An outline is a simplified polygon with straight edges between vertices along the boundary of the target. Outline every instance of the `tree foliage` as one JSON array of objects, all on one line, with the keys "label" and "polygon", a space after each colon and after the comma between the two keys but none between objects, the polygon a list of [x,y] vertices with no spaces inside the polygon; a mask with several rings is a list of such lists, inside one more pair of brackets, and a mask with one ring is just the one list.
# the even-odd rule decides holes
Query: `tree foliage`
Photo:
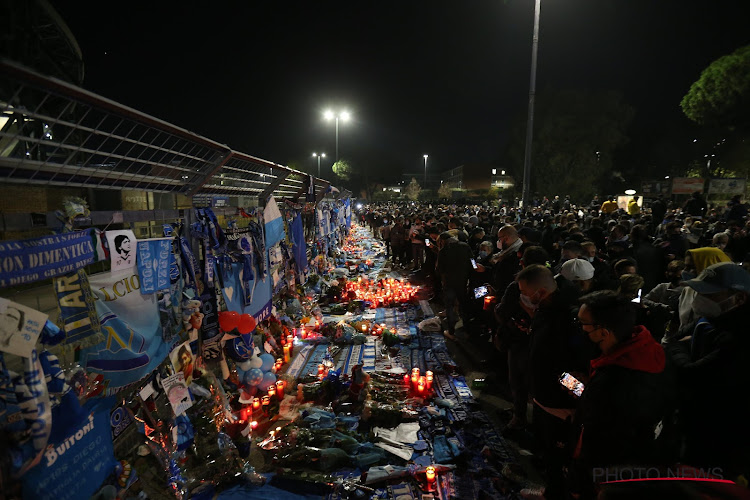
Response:
[{"label": "tree foliage", "polygon": [[745,125],[750,124],[750,46],[745,46],[728,55],[723,56],[712,63],[703,71],[699,79],[692,86],[681,102],[681,107],[685,115],[691,120],[703,125]]},{"label": "tree foliage", "polygon": [[447,183],[443,183],[439,188],[437,194],[438,192],[438,197],[441,199],[447,199],[451,198],[453,188],[451,184]]},{"label": "tree foliage", "polygon": [[414,201],[418,199],[421,187],[414,177],[405,189],[405,194],[408,199]]},{"label": "tree foliage", "polygon": [[[611,91],[594,93],[572,90],[560,91],[546,91],[539,94],[536,103],[531,179],[531,191],[542,196],[549,196],[570,194],[574,200],[584,200],[601,191],[602,187],[608,184],[613,174],[613,156],[616,150],[626,144],[629,139],[626,132],[634,114],[633,108],[624,102],[620,93]],[[507,151],[508,160],[514,172],[523,173],[526,119],[524,115],[513,128]],[[522,185],[522,177],[515,178],[517,187]]]},{"label": "tree foliage", "polygon": [[348,161],[342,159],[334,163],[332,167],[332,170],[337,176],[341,181],[346,182],[350,180],[353,172],[352,167]]}]

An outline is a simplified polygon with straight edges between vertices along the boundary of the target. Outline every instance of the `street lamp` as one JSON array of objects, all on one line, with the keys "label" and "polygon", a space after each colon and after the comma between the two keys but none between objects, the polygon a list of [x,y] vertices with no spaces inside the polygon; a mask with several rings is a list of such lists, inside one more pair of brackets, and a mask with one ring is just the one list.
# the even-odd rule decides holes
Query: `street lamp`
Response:
[{"label": "street lamp", "polygon": [[523,181],[522,194],[522,204],[525,209],[530,199],[530,183],[531,161],[533,130],[534,107],[538,43],[539,33],[540,0],[535,0],[534,29],[533,28],[532,48],[531,67],[527,123]]},{"label": "street lamp", "polygon": [[427,163],[428,155],[426,154],[423,155],[424,161],[424,166],[425,170],[424,179],[424,187],[426,190],[426,185],[427,167]]},{"label": "street lamp", "polygon": [[344,110],[339,113],[335,113],[331,110],[326,110],[324,113],[324,118],[328,121],[335,119],[336,154],[335,158],[337,162],[339,158],[339,154],[338,137],[339,119],[346,123],[352,117],[348,111]]},{"label": "street lamp", "polygon": [[320,178],[320,163],[321,157],[325,157],[326,156],[325,153],[317,154],[318,153],[313,153],[312,155],[313,157],[317,157],[318,171],[318,178]]}]

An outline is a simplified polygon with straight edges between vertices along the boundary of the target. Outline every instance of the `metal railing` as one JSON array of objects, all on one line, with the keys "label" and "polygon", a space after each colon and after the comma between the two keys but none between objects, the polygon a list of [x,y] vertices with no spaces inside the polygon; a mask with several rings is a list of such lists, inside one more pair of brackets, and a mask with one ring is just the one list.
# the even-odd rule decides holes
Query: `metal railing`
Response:
[{"label": "metal railing", "polygon": [[0,59],[0,182],[55,186],[74,186],[98,189],[135,190],[196,195],[253,196],[262,204],[269,195],[295,200],[304,195],[311,178],[314,183],[316,199],[320,199],[331,183],[294,169],[233,150],[224,145],[57,79],[44,76],[10,61]]}]

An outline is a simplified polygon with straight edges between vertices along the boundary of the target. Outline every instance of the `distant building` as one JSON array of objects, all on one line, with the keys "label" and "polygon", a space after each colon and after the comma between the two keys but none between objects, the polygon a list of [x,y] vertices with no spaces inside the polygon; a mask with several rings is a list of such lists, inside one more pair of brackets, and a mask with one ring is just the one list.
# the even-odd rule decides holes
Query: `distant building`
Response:
[{"label": "distant building", "polygon": [[470,190],[487,190],[493,187],[504,189],[514,188],[514,179],[504,170],[487,164],[474,163],[472,164],[465,164],[443,172],[441,175],[441,184],[447,184],[452,187],[460,189]]}]

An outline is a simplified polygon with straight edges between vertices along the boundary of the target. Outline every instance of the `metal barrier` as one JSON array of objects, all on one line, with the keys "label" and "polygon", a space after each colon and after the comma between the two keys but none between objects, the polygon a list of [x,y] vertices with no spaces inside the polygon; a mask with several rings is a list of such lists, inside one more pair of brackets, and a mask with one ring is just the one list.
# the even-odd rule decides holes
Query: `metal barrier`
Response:
[{"label": "metal barrier", "polygon": [[312,180],[317,201],[327,191],[329,182],[288,167],[232,150],[226,146],[57,79],[44,76],[10,61],[0,59],[0,182],[55,186],[76,186],[99,189],[130,190],[175,193],[191,196],[202,195],[253,196],[262,204],[272,194],[278,198],[300,199]]}]

